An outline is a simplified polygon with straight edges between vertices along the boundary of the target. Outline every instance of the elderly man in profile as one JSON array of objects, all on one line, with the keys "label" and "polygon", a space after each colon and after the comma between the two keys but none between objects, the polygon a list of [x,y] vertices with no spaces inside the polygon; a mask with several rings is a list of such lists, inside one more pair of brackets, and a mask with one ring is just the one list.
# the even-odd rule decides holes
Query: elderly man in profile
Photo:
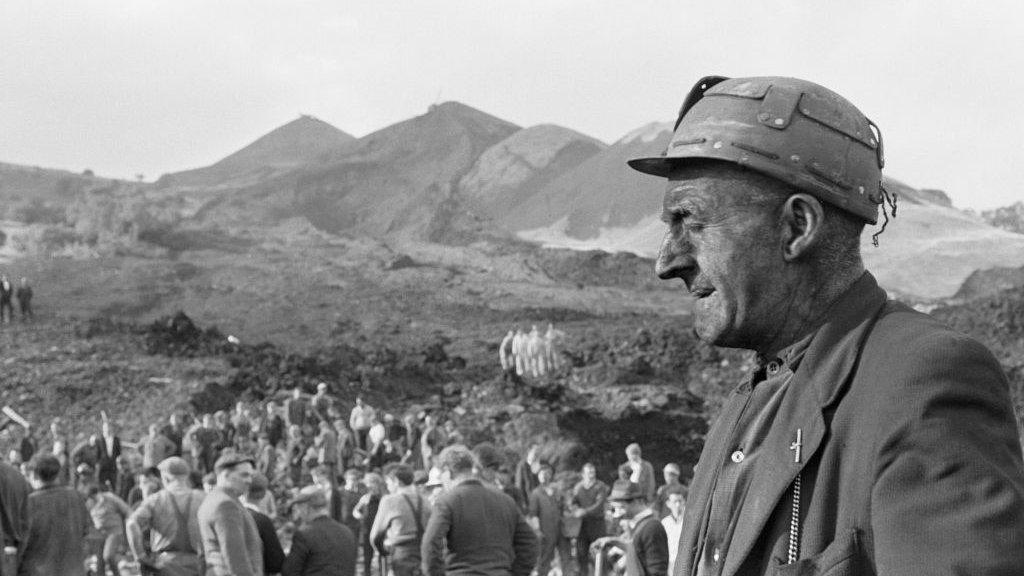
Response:
[{"label": "elderly man in profile", "polygon": [[538,557],[537,539],[515,502],[510,496],[484,485],[474,472],[476,464],[472,453],[465,445],[455,444],[444,449],[439,455],[437,464],[441,472],[446,491],[437,498],[423,537],[421,550],[423,574],[427,576],[529,576]]},{"label": "elderly man in profile", "polygon": [[260,576],[264,574],[262,543],[256,523],[240,501],[240,496],[249,491],[255,472],[254,461],[250,456],[228,451],[213,464],[216,475],[216,485],[205,498],[198,510],[198,519],[207,568],[207,576]]},{"label": "elderly man in profile", "polygon": [[878,205],[896,207],[882,183],[883,150],[880,130],[846,99],[819,85],[791,78],[706,78],[698,82],[685,100],[668,148],[662,156],[629,161],[636,170],[667,178],[662,217],[668,228],[655,267],[661,279],[681,279],[693,301],[694,332],[708,344],[756,351],[757,367],[733,390],[708,434],[690,489],[674,576],[758,574],[1007,575],[1024,573],[1024,468],[1005,375],[991,353],[977,342],[904,305],[891,301],[862,263],[859,241],[865,225],[878,222]]}]

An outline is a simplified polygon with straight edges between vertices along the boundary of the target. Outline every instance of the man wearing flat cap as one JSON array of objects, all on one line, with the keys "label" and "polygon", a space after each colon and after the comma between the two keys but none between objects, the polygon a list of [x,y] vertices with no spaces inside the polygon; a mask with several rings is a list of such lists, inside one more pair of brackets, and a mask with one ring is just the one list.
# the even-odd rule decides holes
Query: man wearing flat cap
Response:
[{"label": "man wearing flat cap", "polygon": [[323,490],[316,486],[309,486],[302,489],[291,503],[293,516],[299,521],[300,525],[294,535],[291,548],[281,570],[282,576],[355,576],[357,555],[355,536],[348,527],[330,518],[328,511],[328,502]]},{"label": "man wearing flat cap", "polygon": [[[157,467],[161,475],[163,489],[146,497],[127,520],[126,525],[129,547],[137,561],[153,570],[156,574],[170,576],[197,576],[202,573],[201,559],[202,545],[198,519],[198,510],[206,495],[203,491],[192,488],[189,477],[191,468],[181,457],[171,456],[160,462]],[[143,534],[147,529],[150,534],[150,544],[148,553],[144,541]]]},{"label": "man wearing flat cap", "polygon": [[256,524],[239,499],[242,494],[248,492],[254,476],[254,461],[252,457],[227,450],[215,463],[216,485],[204,500],[198,511],[198,518],[205,555],[208,576],[260,576],[264,574],[262,544]]},{"label": "man wearing flat cap", "polygon": [[674,576],[787,574],[928,575],[959,574],[1024,575],[1024,467],[1005,374],[990,352],[980,344],[889,298],[861,262],[860,239],[865,224],[877,224],[879,204],[887,222],[896,202],[882,186],[883,151],[881,133],[856,107],[834,92],[808,81],[776,77],[743,78],[704,77],[685,100],[665,154],[629,162],[634,169],[667,179],[662,218],[668,227],[655,267],[661,279],[680,279],[693,302],[692,325],[698,337],[712,345],[756,351],[757,366],[732,392],[708,433],[690,488]]}]

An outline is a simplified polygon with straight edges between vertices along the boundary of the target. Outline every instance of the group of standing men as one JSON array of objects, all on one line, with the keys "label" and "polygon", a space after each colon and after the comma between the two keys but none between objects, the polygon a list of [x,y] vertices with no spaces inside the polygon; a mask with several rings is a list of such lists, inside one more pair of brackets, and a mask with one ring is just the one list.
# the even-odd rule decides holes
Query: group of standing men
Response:
[{"label": "group of standing men", "polygon": [[0,323],[11,323],[13,316],[13,300],[17,299],[19,306],[19,310],[22,321],[27,321],[33,319],[34,315],[32,307],[33,289],[29,284],[27,278],[22,277],[18,286],[16,288],[6,275],[0,275]]},{"label": "group of standing men", "polygon": [[565,336],[563,331],[555,329],[550,322],[546,331],[543,336],[535,324],[528,333],[519,328],[509,331],[499,345],[499,361],[504,372],[513,372],[519,376],[530,375],[535,378],[544,375],[548,372],[558,368],[564,363],[558,348]]}]

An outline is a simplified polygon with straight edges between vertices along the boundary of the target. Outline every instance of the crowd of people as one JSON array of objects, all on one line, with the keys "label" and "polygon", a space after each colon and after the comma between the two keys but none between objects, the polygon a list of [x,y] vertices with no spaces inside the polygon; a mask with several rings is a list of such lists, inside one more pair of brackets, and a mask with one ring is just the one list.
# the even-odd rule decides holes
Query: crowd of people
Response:
[{"label": "crowd of people", "polygon": [[368,576],[440,576],[480,562],[499,573],[530,576],[625,573],[661,576],[669,571],[669,535],[681,519],[686,492],[674,463],[664,468],[665,484],[657,488],[654,470],[633,443],[615,481],[601,482],[593,464],[555,474],[555,463],[542,459],[543,445],[532,445],[522,457],[487,442],[469,448],[454,422],[423,411],[396,416],[379,410],[359,396],[348,410],[320,383],[312,396],[296,387],[283,402],[238,403],[233,411],[193,416],[174,410],[165,422],[154,422],[137,442],[122,438],[114,421],[102,412],[98,432],[71,445],[63,421],[54,419],[47,433],[38,439],[24,419],[10,420],[0,436],[9,457],[0,467],[0,506],[6,555],[0,575],[165,574],[263,575],[336,574]]}]

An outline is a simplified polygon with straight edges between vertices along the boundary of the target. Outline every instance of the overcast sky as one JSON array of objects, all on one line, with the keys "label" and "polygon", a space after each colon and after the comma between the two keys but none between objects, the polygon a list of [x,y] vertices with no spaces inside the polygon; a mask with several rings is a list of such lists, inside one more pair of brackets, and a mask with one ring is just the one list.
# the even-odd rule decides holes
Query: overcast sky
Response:
[{"label": "overcast sky", "polygon": [[611,143],[646,122],[671,120],[690,85],[702,75],[788,75],[819,82],[846,96],[882,128],[890,175],[915,186],[947,190],[957,206],[983,209],[1023,200],[1024,11],[1019,2],[873,1],[672,1],[300,0],[74,0],[0,1],[0,161],[123,177],[143,173],[148,181],[164,173],[210,164],[301,113],[314,115],[357,137],[424,112],[432,102],[456,100],[523,126],[554,122]]}]

